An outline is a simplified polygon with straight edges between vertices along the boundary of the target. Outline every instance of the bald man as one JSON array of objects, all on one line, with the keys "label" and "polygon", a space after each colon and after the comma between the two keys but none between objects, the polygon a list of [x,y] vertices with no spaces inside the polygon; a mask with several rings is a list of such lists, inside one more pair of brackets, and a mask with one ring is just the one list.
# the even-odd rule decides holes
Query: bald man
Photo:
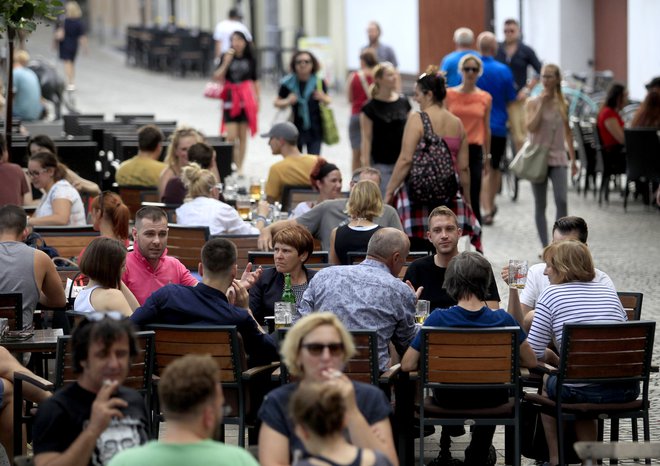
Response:
[{"label": "bald man", "polygon": [[494,58],[497,52],[498,44],[494,34],[490,32],[482,32],[477,39],[477,46],[482,57],[483,67],[483,73],[477,82],[477,86],[491,94],[492,98],[492,106],[490,119],[491,139],[491,154],[485,155],[491,162],[484,164],[485,172],[482,178],[482,185],[480,202],[483,213],[482,223],[486,225],[492,224],[495,213],[495,197],[499,189],[501,181],[500,163],[506,149],[508,106],[517,99],[513,76],[509,67],[499,62]]},{"label": "bald man", "polygon": [[348,329],[376,329],[378,336],[379,367],[381,371],[387,370],[391,364],[388,344],[391,340],[400,356],[406,350],[416,333],[414,318],[417,297],[410,286],[397,278],[408,256],[410,245],[408,237],[401,231],[395,228],[385,227],[375,232],[368,243],[366,260],[356,265],[327,267],[321,270],[313,277],[300,303],[299,313],[304,315],[317,311],[327,311],[335,313]]}]

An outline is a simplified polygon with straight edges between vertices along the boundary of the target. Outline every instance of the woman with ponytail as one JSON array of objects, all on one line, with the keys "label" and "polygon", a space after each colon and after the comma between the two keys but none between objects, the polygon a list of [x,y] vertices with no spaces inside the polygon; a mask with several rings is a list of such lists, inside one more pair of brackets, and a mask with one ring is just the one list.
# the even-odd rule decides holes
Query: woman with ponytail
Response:
[{"label": "woman with ponytail", "polygon": [[552,181],[553,190],[556,207],[556,219],[567,216],[568,169],[569,161],[566,156],[566,150],[570,156],[571,176],[577,175],[576,157],[568,118],[568,106],[561,89],[561,75],[560,68],[553,64],[547,64],[542,69],[542,80],[543,90],[539,96],[529,99],[526,104],[528,138],[531,144],[538,144],[550,148],[548,158],[548,173],[545,179],[538,183],[532,183],[532,190],[535,201],[535,219],[538,233],[543,247],[549,245],[547,222],[545,214],[547,202],[547,192],[548,178]]},{"label": "woman with ponytail", "polygon": [[53,153],[46,151],[41,151],[30,157],[28,164],[28,174],[34,187],[43,191],[44,195],[34,214],[29,220],[29,224],[35,226],[80,226],[86,224],[85,210],[79,193],[66,179],[66,166],[60,163]]},{"label": "woman with ponytail", "polygon": [[349,466],[391,466],[391,462],[383,453],[367,448],[360,448],[349,443],[343,433],[347,423],[348,402],[339,386],[334,384],[327,384],[314,383],[301,385],[292,396],[289,408],[291,417],[295,425],[295,430],[309,454],[308,458],[302,460],[296,463],[297,466],[318,466],[322,465],[335,466],[344,465]]},{"label": "woman with ponytail", "polygon": [[444,101],[447,94],[444,76],[439,70],[437,66],[431,65],[418,79],[415,86],[414,97],[421,111],[410,114],[406,123],[401,150],[384,198],[385,203],[394,205],[397,209],[405,232],[410,237],[412,251],[428,250],[430,246],[427,237],[429,213],[440,204],[433,202],[422,203],[412,201],[409,196],[406,181],[410,172],[417,147],[424,135],[423,113],[427,116],[433,132],[444,141],[451,155],[457,180],[457,190],[445,204],[449,208],[455,213],[458,219],[458,225],[464,235],[469,235],[471,243],[478,251],[482,252],[481,239],[481,227],[471,207],[470,172],[469,163],[468,140],[461,120],[445,108]]},{"label": "woman with ponytail", "polygon": [[243,221],[237,211],[227,204],[218,200],[219,192],[215,176],[211,171],[201,168],[197,163],[192,163],[182,169],[183,182],[188,191],[188,196],[183,205],[176,209],[177,223],[183,225],[200,225],[209,227],[211,235],[230,234],[259,234],[260,230],[266,225],[266,217],[269,207],[266,201],[260,203],[256,223],[256,227],[247,222]]},{"label": "woman with ponytail", "polygon": [[377,65],[374,70],[374,82],[370,90],[371,100],[364,105],[360,114],[362,166],[373,166],[381,171],[381,191],[383,195],[400,152],[404,130],[411,107],[407,98],[397,92],[397,73],[395,68],[390,62],[384,62]]},{"label": "woman with ponytail", "polygon": [[91,215],[94,230],[99,231],[102,236],[116,239],[126,246],[129,244],[128,236],[130,216],[130,210],[123,202],[120,196],[114,192],[104,191],[91,202]]}]

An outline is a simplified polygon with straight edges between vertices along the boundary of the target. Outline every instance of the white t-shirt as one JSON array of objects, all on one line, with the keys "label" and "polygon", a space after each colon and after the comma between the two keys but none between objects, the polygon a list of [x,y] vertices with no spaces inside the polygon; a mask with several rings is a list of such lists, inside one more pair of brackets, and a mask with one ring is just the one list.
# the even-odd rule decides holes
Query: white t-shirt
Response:
[{"label": "white t-shirt", "polygon": [[[544,274],[546,264],[542,262],[537,264],[532,265],[528,270],[525,286],[521,293],[519,298],[521,303],[526,305],[533,309],[536,307],[536,302],[541,294],[550,284],[548,276]],[[616,291],[613,283],[609,276],[598,269],[595,269],[595,279],[591,282],[602,284]]]},{"label": "white t-shirt", "polygon": [[177,224],[192,226],[199,225],[209,227],[211,235],[230,234],[259,234],[259,230],[247,222],[243,221],[237,211],[227,204],[215,199],[207,197],[198,197],[186,203],[176,209]]},{"label": "white t-shirt", "polygon": [[221,41],[221,53],[224,54],[229,49],[231,44],[230,41],[231,36],[234,32],[238,31],[243,33],[248,41],[252,42],[252,37],[247,27],[241,21],[226,19],[221,21],[216,25],[213,36],[214,40]]},{"label": "white t-shirt", "polygon": [[71,210],[68,224],[65,226],[79,226],[86,225],[86,217],[84,207],[79,193],[69,182],[63,179],[55,183],[41,201],[35,212],[35,217],[39,217],[48,216],[53,214],[52,202],[57,199],[65,199],[71,201]]}]

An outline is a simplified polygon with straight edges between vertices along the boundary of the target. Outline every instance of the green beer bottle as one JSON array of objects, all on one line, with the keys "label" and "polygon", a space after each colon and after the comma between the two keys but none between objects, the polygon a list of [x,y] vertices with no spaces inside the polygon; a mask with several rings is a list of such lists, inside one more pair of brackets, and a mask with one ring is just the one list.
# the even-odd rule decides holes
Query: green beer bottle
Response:
[{"label": "green beer bottle", "polygon": [[296,299],[292,289],[291,280],[291,276],[288,272],[285,275],[285,282],[283,291],[281,299],[282,302],[287,302],[293,304],[295,307]]}]

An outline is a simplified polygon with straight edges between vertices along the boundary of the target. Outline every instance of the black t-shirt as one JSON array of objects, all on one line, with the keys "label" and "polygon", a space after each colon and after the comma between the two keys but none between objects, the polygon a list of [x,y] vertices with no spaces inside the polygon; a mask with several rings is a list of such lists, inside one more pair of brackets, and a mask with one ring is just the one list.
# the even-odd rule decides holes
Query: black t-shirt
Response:
[{"label": "black t-shirt", "polygon": [[363,106],[362,111],[373,122],[372,134],[371,157],[374,163],[387,164],[395,164],[401,149],[404,128],[411,108],[407,98],[401,95],[399,99],[393,102],[389,102],[373,99],[368,102]]},{"label": "black t-shirt", "polygon": [[[39,406],[33,429],[33,446],[35,455],[48,452],[57,452],[62,453],[68,449],[86,427],[90,418],[92,405],[97,394],[87,391],[75,382],[58,391],[55,395]],[[128,404],[127,408],[121,410],[124,416],[121,420],[115,418],[97,440],[95,449],[89,462],[91,466],[105,466],[115,454],[122,450],[143,444],[148,440],[147,421],[147,414],[144,400],[137,391],[120,386],[115,396],[124,399]]]},{"label": "black t-shirt", "polygon": [[[308,102],[310,121],[311,126],[309,130],[314,137],[321,137],[322,133],[322,126],[321,121],[319,101],[313,98],[313,95],[310,95]],[[296,104],[292,106],[293,117],[294,115],[293,123],[301,133],[303,130],[303,120],[298,111],[298,105]],[[291,92],[285,85],[281,85],[278,92],[278,96],[281,98],[287,98]],[[304,96],[304,92],[307,82],[308,81],[299,81],[299,94]],[[324,93],[328,92],[327,87],[324,81],[322,81],[322,88]]]},{"label": "black t-shirt", "polygon": [[[446,268],[435,266],[434,255],[418,259],[411,263],[406,272],[404,280],[410,280],[416,290],[420,286],[425,286],[419,299],[429,300],[431,311],[439,308],[446,309],[457,304],[455,300],[449,296],[443,286]],[[491,269],[491,281],[486,298],[487,301],[500,301],[500,298],[494,276]]]},{"label": "black t-shirt", "polygon": [[[227,70],[225,78],[228,82],[237,83],[247,80],[257,81],[256,63],[255,60],[245,57],[237,57],[235,55]],[[222,59],[223,61],[226,55],[222,55]]]}]

